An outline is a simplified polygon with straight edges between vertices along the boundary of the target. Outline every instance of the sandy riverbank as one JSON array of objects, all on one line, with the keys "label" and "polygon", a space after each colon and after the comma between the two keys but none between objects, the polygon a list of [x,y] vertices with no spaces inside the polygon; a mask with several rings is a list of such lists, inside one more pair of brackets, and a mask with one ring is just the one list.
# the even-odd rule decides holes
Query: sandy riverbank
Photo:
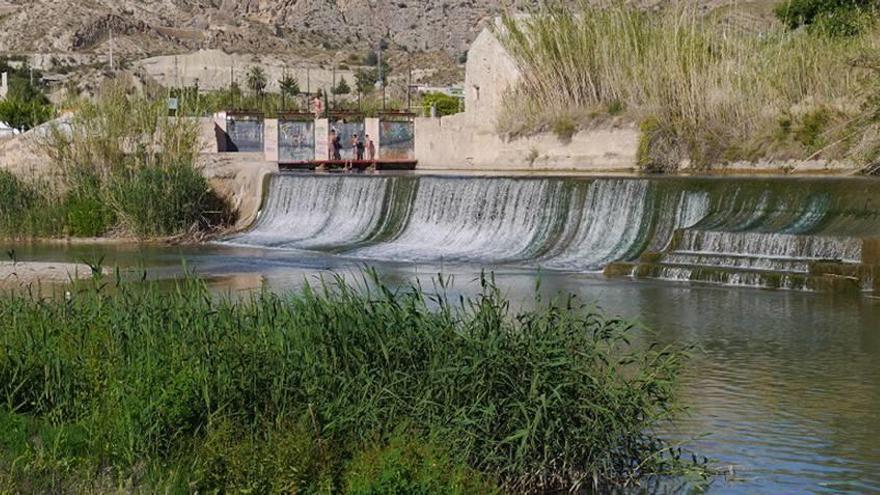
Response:
[{"label": "sandy riverbank", "polygon": [[31,262],[0,262],[0,287],[39,283],[64,283],[79,279],[86,279],[92,276],[92,270],[88,265],[79,263]]}]

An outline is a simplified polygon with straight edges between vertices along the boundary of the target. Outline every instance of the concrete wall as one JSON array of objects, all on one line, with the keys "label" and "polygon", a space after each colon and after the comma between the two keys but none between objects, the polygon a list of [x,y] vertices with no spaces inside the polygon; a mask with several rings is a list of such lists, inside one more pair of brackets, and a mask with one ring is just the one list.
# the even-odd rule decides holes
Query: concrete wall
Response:
[{"label": "concrete wall", "polygon": [[264,119],[264,145],[265,161],[279,162],[278,135],[278,119]]},{"label": "concrete wall", "polygon": [[639,134],[633,126],[577,132],[568,142],[561,141],[556,135],[547,133],[515,139],[506,140],[491,129],[476,129],[470,125],[466,116],[460,114],[440,119],[418,118],[415,123],[415,151],[419,169],[492,170],[551,170],[630,171],[635,168]]},{"label": "concrete wall", "polygon": [[314,128],[315,130],[315,160],[329,160],[329,119],[316,119]]},{"label": "concrete wall", "polygon": [[[373,141],[377,151],[376,157],[381,157],[380,126],[380,120],[377,118],[367,118],[365,121],[365,135],[368,135]],[[368,152],[365,148],[365,157],[368,157]],[[366,147],[367,144],[366,139],[364,142]]]}]

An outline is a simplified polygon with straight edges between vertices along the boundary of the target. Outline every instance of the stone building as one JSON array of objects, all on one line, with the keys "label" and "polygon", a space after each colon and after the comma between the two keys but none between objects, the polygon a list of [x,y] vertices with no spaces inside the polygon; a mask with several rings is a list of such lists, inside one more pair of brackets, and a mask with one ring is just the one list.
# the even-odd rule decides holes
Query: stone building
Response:
[{"label": "stone building", "polygon": [[504,97],[518,82],[522,74],[516,62],[496,36],[495,30],[500,28],[500,22],[496,22],[497,28],[485,28],[470,47],[466,69],[465,92],[465,112],[440,118],[417,118],[415,130],[415,153],[419,169],[436,169],[513,170],[522,169],[565,170],[627,170],[635,167],[635,157],[638,141],[638,134],[634,127],[597,129],[577,133],[564,143],[552,133],[541,133],[526,137],[510,139],[498,133],[497,122],[504,110]]}]

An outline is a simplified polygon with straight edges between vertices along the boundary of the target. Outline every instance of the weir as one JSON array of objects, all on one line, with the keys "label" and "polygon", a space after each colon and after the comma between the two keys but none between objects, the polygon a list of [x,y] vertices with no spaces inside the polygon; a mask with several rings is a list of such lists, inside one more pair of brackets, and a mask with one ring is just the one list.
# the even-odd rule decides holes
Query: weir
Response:
[{"label": "weir", "polygon": [[333,253],[360,259],[405,262],[454,262],[537,267],[544,269],[602,273],[606,275],[801,290],[876,290],[880,281],[880,182],[864,179],[621,178],[386,176],[276,174],[272,176],[262,214],[249,231],[226,240],[231,244],[281,249],[304,249]]}]

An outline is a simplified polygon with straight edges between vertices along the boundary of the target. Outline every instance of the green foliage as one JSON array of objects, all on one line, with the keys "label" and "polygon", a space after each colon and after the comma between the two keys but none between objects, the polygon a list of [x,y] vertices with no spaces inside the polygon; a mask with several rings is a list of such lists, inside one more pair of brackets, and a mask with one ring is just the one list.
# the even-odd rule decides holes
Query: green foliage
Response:
[{"label": "green foliage", "polygon": [[261,66],[252,66],[247,73],[247,87],[256,95],[262,95],[268,83],[266,72]]},{"label": "green foliage", "polygon": [[553,124],[553,131],[560,141],[564,143],[569,143],[577,130],[577,126],[573,119],[566,115],[560,115],[555,120]]},{"label": "green foliage", "polygon": [[[72,287],[68,298],[35,299],[23,294],[0,298],[0,330],[4,343],[0,357],[0,412],[16,427],[0,434],[0,480],[11,484],[0,491],[17,492],[45,481],[50,492],[95,492],[94,482],[115,486],[128,479],[145,493],[173,485],[201,492],[315,492],[396,493],[403,491],[475,493],[498,483],[517,493],[596,483],[603,486],[676,469],[679,463],[652,429],[675,412],[676,377],[684,356],[673,349],[630,344],[631,325],[564,300],[513,314],[497,288],[483,278],[483,295],[457,302],[413,288],[396,292],[372,280],[358,289],[339,280],[292,295],[257,294],[245,300],[211,294],[204,283],[192,279],[164,289],[159,284],[117,283],[97,279]],[[51,447],[20,431],[22,422],[49,425],[65,434],[55,436]]]},{"label": "green foliage", "polygon": [[340,80],[336,87],[332,89],[334,95],[345,95],[351,93],[351,89],[349,85],[344,76]]},{"label": "green foliage", "polygon": [[436,107],[436,116],[442,116],[451,115],[461,111],[461,99],[441,93],[426,93],[422,99],[422,105],[426,115],[429,115],[432,107]]},{"label": "green foliage", "polygon": [[199,440],[195,451],[197,490],[207,492],[220,488],[227,493],[330,493],[336,482],[339,459],[337,452],[332,451],[318,439],[307,424],[261,424],[256,428],[244,429],[227,418],[222,418],[210,426],[203,439]]},{"label": "green foliage", "polygon": [[32,70],[26,61],[20,61],[20,68],[16,68],[10,63],[11,58],[0,59],[0,73],[5,72],[9,73],[9,91],[5,99],[0,101],[0,122],[5,122],[17,130],[26,131],[52,118],[54,111],[48,99],[43,91],[42,82],[42,73],[37,70]]},{"label": "green foliage", "polygon": [[345,472],[346,492],[351,495],[488,495],[499,491],[479,473],[465,465],[456,465],[447,451],[437,445],[395,437],[387,446],[379,448],[374,447],[356,455]]},{"label": "green foliage", "polygon": [[355,86],[358,93],[364,95],[368,95],[374,90],[378,77],[377,73],[373,70],[368,70],[360,69],[355,72]]},{"label": "green foliage", "polygon": [[822,32],[833,35],[852,36],[859,34],[867,24],[873,22],[878,6],[877,0],[787,0],[777,5],[775,11],[777,18],[791,30],[803,26],[808,26]]},{"label": "green foliage", "polygon": [[53,110],[51,106],[36,100],[25,101],[15,97],[11,97],[0,101],[0,122],[5,122],[13,128],[23,132],[27,131],[52,118]]},{"label": "green foliage", "polygon": [[164,165],[147,164],[121,170],[112,176],[107,188],[107,198],[122,228],[139,237],[152,237],[173,235],[206,229],[222,221],[223,209],[212,192],[205,178],[190,164],[172,164]]},{"label": "green foliage", "polygon": [[822,136],[830,120],[830,116],[828,110],[819,108],[806,113],[801,117],[799,123],[794,132],[794,138],[810,150],[814,150],[821,146],[823,141]]},{"label": "green foliage", "polygon": [[83,184],[77,189],[69,192],[64,199],[63,208],[66,213],[66,218],[68,234],[77,237],[97,237],[106,234],[115,223],[115,213],[108,204],[102,193],[100,184],[95,182],[88,186]]},{"label": "green foliage", "polygon": [[282,95],[289,97],[297,96],[300,92],[300,88],[298,80],[294,77],[290,75],[285,74],[279,82],[279,87]]},{"label": "green foliage", "polygon": [[[227,209],[211,190],[195,165],[196,156],[200,147],[198,120],[168,117],[165,101],[129,96],[122,87],[110,86],[94,101],[83,102],[69,122],[51,126],[41,139],[40,146],[53,161],[63,183],[64,194],[44,193],[41,208],[32,208],[39,220],[26,225],[18,222],[17,233],[36,235],[49,232],[80,236],[99,236],[111,231],[142,237],[178,235],[211,228],[227,220]],[[184,115],[189,98],[181,101]],[[54,214],[38,213],[42,208]]]}]

